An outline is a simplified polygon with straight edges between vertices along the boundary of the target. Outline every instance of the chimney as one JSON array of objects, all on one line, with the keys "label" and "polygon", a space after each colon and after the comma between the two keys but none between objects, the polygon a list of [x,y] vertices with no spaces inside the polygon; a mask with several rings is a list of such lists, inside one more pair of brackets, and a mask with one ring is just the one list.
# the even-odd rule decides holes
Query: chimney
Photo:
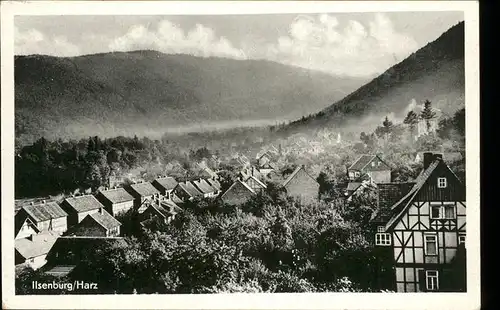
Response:
[{"label": "chimney", "polygon": [[425,152],[423,155],[423,168],[426,169],[427,169],[434,159],[434,154],[431,152]]}]

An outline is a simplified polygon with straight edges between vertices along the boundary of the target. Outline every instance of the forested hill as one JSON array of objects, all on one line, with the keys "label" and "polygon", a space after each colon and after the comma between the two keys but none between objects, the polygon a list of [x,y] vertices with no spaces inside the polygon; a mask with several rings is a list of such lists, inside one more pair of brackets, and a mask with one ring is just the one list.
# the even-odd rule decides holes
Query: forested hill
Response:
[{"label": "forested hill", "polygon": [[412,99],[421,104],[424,100],[430,100],[435,108],[439,109],[449,116],[464,106],[465,81],[464,62],[464,22],[461,22],[451,28],[434,41],[428,44],[365,85],[361,87],[341,100],[317,113],[294,122],[283,130],[288,131],[303,131],[327,127],[355,127],[361,130],[370,130],[362,127],[374,127],[380,123],[386,115],[393,113],[392,116],[396,118],[403,118]]},{"label": "forested hill", "polygon": [[185,128],[214,125],[223,128],[245,124],[271,124],[284,119],[292,120],[325,108],[333,100],[338,100],[367,81],[353,78],[337,77],[322,73],[260,60],[234,60],[222,58],[204,58],[185,55],[169,55],[153,51],[136,51],[131,52],[98,54],[68,58],[62,58],[37,55],[15,57],[15,82],[16,134],[18,143],[32,142],[42,136],[49,138],[78,138],[96,135],[105,137],[122,135],[159,136],[170,129],[181,127]]}]

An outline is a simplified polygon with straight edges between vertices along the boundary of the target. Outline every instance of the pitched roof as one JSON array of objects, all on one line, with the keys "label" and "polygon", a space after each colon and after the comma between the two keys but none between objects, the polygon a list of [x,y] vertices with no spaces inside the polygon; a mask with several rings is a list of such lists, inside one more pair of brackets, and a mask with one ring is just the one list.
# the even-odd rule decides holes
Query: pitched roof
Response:
[{"label": "pitched roof", "polygon": [[246,181],[248,181],[248,179],[252,179],[258,183],[256,184],[258,184],[263,188],[267,188],[266,184],[265,184],[261,181],[255,177],[254,176],[250,176]]},{"label": "pitched roof", "polygon": [[155,182],[161,186],[164,189],[168,191],[171,190],[173,190],[178,183],[173,177],[162,177],[154,180],[154,182]]},{"label": "pitched roof", "polygon": [[101,212],[97,212],[86,216],[89,216],[94,220],[101,226],[107,230],[109,230],[118,226],[122,225],[120,222],[103,209],[101,209]]},{"label": "pitched roof", "polygon": [[391,207],[404,196],[410,191],[415,184],[415,182],[403,182],[401,183],[381,183],[377,184],[378,190],[378,203],[376,211],[372,215],[370,221],[377,222],[386,222],[389,220],[391,213]]},{"label": "pitched roof", "polygon": [[105,208],[104,207],[93,195],[85,195],[83,196],[69,197],[64,200],[74,209],[78,212],[84,212],[101,208]]},{"label": "pitched roof", "polygon": [[207,164],[204,164],[198,163],[198,166],[204,171],[207,176],[211,178],[215,178],[218,177],[217,173],[215,172],[210,168],[205,165]]},{"label": "pitched roof", "polygon": [[31,227],[34,231],[38,233],[40,231],[36,225],[30,218],[26,216],[22,217],[16,214],[15,219],[15,237],[17,237],[17,236],[25,222],[28,222]]},{"label": "pitched roof", "polygon": [[253,194],[255,194],[255,192],[249,185],[242,181],[238,179],[227,189],[221,197],[222,198],[235,187],[238,186],[242,186],[247,189],[247,190]]},{"label": "pitched roof", "polygon": [[305,170],[303,166],[298,166],[287,178],[283,183],[282,186],[285,187],[302,169],[305,174],[316,182],[316,180],[309,175]]},{"label": "pitched roof", "polygon": [[373,160],[376,156],[377,155],[369,155],[363,154],[347,169],[350,170],[361,170]]},{"label": "pitched roof", "polygon": [[[272,162],[267,162],[261,166],[261,169],[269,169],[269,168],[271,169],[277,170],[278,168],[276,163]],[[264,168],[266,167],[270,167],[268,168]]]},{"label": "pitched roof", "polygon": [[37,222],[39,222],[57,218],[64,217],[68,215],[56,202],[47,202],[39,204],[31,205],[26,205],[22,207],[28,214],[31,217]]},{"label": "pitched roof", "polygon": [[148,182],[141,182],[143,183],[139,183],[131,184],[130,187],[133,191],[137,193],[141,196],[149,196],[161,193],[150,183]]},{"label": "pitched roof", "polygon": [[169,216],[177,214],[183,210],[172,201],[170,200],[165,200],[160,202],[160,204],[151,204],[150,207],[154,209],[157,213],[163,217],[169,217]]},{"label": "pitched roof", "polygon": [[206,181],[214,188],[217,190],[221,190],[221,185],[219,181],[215,179],[207,179]]},{"label": "pitched roof", "polygon": [[177,204],[181,204],[183,203],[182,199],[181,199],[174,193],[172,193],[171,198],[172,202],[176,203]]},{"label": "pitched roof", "polygon": [[411,189],[411,190],[394,204],[391,208],[391,218],[386,225],[386,229],[390,229],[404,213],[409,204],[418,192],[426,182],[432,173],[438,166],[442,161],[439,159],[435,159],[428,167],[427,169],[423,170],[417,178],[416,177],[415,183]]},{"label": "pitched roof", "polygon": [[208,183],[204,180],[202,179],[200,180],[195,180],[192,182],[196,187],[198,190],[205,194],[213,193],[217,190],[214,188]]},{"label": "pitched roof", "polygon": [[190,182],[188,181],[185,182],[179,182],[178,185],[181,188],[189,195],[192,197],[196,197],[204,195]]},{"label": "pitched roof", "polygon": [[360,187],[362,183],[360,182],[349,182],[347,186],[346,191],[354,191]]},{"label": "pitched roof", "polygon": [[114,188],[116,189],[112,189],[100,191],[101,194],[112,203],[114,204],[116,203],[120,203],[134,200],[134,197],[127,192],[124,188]]},{"label": "pitched roof", "polygon": [[15,240],[15,249],[26,259],[36,257],[47,254],[53,246],[56,241],[59,237],[58,233],[51,231],[45,231],[36,235],[32,235],[32,237],[28,238],[19,239]]}]

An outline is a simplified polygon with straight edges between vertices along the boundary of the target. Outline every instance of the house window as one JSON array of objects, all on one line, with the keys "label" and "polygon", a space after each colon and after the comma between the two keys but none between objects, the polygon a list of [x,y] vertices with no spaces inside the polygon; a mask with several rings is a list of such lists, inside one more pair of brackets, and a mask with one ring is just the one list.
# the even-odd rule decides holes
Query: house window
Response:
[{"label": "house window", "polygon": [[438,179],[438,188],[446,188],[447,186],[447,179],[445,177],[441,177],[439,178]]},{"label": "house window", "polygon": [[358,171],[357,171],[354,173],[355,177],[359,177],[360,176],[360,172]]},{"label": "house window", "polygon": [[431,207],[430,205],[431,211],[430,218],[433,219],[455,219],[456,217],[456,208],[455,203],[451,202],[446,202],[442,203],[431,203]]},{"label": "house window", "polygon": [[436,291],[439,289],[438,272],[439,271],[433,270],[427,270],[426,273],[426,289],[429,291]]},{"label": "house window", "polygon": [[372,162],[371,165],[373,167],[375,167],[376,163],[374,162]]},{"label": "house window", "polygon": [[435,206],[431,206],[431,219],[440,219],[441,217],[441,206],[439,205],[433,205]]},{"label": "house window", "polygon": [[437,241],[437,236],[433,234],[429,234],[424,236],[425,240],[425,244],[424,245],[425,249],[425,254],[428,255],[437,255],[437,250],[438,246]]},{"label": "house window", "polygon": [[391,235],[388,233],[377,233],[375,236],[375,245],[384,246],[392,245],[391,244]]},{"label": "house window", "polygon": [[455,206],[453,205],[445,205],[443,206],[444,212],[444,218],[447,219],[454,219],[455,217]]},{"label": "house window", "polygon": [[385,231],[385,227],[383,226],[378,226],[377,228],[377,232],[380,233],[386,232]]},{"label": "house window", "polygon": [[465,244],[466,236],[464,235],[459,235],[458,239],[458,243],[461,244]]}]

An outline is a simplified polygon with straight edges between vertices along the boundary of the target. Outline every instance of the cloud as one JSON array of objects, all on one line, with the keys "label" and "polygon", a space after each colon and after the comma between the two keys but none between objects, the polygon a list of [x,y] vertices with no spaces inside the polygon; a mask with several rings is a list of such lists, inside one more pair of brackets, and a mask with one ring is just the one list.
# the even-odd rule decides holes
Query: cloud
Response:
[{"label": "cloud", "polygon": [[47,36],[41,32],[35,29],[31,29],[24,31],[20,31],[16,26],[14,31],[15,51],[15,55],[23,55],[42,54],[56,56],[76,56],[80,54],[80,48],[68,41],[66,37],[62,36]]},{"label": "cloud", "polygon": [[83,32],[75,42],[69,42],[65,36],[48,35],[36,29],[20,31],[16,28],[15,39],[15,54],[44,54],[60,56],[71,56],[113,51],[154,50],[169,54],[188,54],[201,57],[223,57],[237,59],[264,59],[304,68],[323,71],[335,75],[361,77],[372,77],[379,74],[417,50],[419,46],[413,38],[396,30],[391,21],[385,14],[373,14],[372,21],[344,20],[328,14],[321,14],[317,16],[299,15],[290,23],[287,34],[274,39],[260,33],[248,33],[237,46],[226,37],[216,33],[213,28],[198,23],[190,29],[185,29],[165,18],[152,28],[146,23],[138,23],[117,33],[104,32],[100,33]]},{"label": "cloud", "polygon": [[246,59],[245,53],[240,49],[234,47],[231,42],[224,37],[219,37],[215,34],[214,30],[198,23],[193,29],[185,33],[183,29],[168,20],[164,20],[160,22],[155,30],[150,30],[143,25],[136,25],[130,28],[127,33],[112,40],[108,47],[112,51],[125,51],[145,49],[149,49],[171,54],[188,54],[196,56],[207,57],[213,56],[240,59]]},{"label": "cloud", "polygon": [[355,20],[349,20],[342,28],[337,17],[322,13],[317,19],[309,16],[299,16],[290,24],[288,36],[279,37],[275,43],[267,45],[266,58],[288,64],[311,69],[319,70],[338,75],[359,76],[365,77],[381,73],[392,65],[408,56],[418,48],[417,42],[412,38],[395,30],[389,18],[380,13],[375,15],[373,20],[366,26]]}]

